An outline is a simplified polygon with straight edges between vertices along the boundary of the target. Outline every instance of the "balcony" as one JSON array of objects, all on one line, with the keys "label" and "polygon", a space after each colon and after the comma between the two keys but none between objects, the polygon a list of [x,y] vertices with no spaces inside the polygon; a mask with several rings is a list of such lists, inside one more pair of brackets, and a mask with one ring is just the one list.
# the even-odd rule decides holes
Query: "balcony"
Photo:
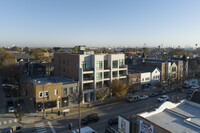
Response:
[{"label": "balcony", "polygon": [[120,77],[125,76],[126,76],[126,70],[121,70],[123,71],[119,71],[119,75]]},{"label": "balcony", "polygon": [[93,71],[95,69],[93,68],[86,68],[88,69],[84,68],[83,69],[84,73],[86,71]]},{"label": "balcony", "polygon": [[83,84],[83,91],[92,90],[94,89],[93,83],[87,83]]},{"label": "balcony", "polygon": [[94,78],[93,74],[84,74],[83,77],[83,81],[94,80]]}]

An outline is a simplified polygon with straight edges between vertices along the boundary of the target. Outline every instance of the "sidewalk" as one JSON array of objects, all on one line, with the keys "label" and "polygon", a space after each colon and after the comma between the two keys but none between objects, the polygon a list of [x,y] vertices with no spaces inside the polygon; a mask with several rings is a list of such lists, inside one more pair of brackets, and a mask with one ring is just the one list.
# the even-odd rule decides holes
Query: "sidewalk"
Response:
[{"label": "sidewalk", "polygon": [[[48,116],[46,116],[46,111],[45,114],[45,119],[43,119],[43,112],[37,113],[31,113],[27,115],[22,117],[19,121],[20,124],[31,124],[43,121],[49,121],[59,119],[63,119],[61,118],[66,117],[78,114],[78,106],[74,106],[76,107],[71,107],[70,109],[70,113],[66,113],[64,117],[63,113],[61,113],[59,117],[58,115],[58,111],[60,110],[55,111],[52,113],[48,112]],[[95,106],[93,107],[88,108],[87,105],[89,104],[81,104],[81,113],[89,111],[96,109],[101,108],[108,106],[114,105],[115,104],[119,104],[119,102],[114,102],[116,103],[108,104],[96,107]],[[66,108],[62,109],[63,110]]]}]

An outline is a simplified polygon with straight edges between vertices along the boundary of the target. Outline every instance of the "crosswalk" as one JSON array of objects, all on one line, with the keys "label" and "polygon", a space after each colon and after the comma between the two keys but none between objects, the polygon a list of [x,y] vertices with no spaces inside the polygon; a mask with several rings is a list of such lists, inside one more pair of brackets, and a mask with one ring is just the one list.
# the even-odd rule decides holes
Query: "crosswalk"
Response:
[{"label": "crosswalk", "polygon": [[47,131],[45,127],[44,123],[38,123],[36,124],[35,125],[35,126],[37,130],[38,133],[46,133]]},{"label": "crosswalk", "polygon": [[12,120],[8,120],[0,121],[0,126],[7,125],[8,124],[17,123],[17,119],[10,119]]}]

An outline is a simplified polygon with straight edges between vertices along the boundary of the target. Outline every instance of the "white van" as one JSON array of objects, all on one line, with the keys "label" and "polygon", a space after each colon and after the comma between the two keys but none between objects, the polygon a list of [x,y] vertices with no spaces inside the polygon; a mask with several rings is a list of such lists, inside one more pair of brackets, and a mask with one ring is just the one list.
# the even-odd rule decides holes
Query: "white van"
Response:
[{"label": "white van", "polygon": [[[82,133],[99,133],[91,128],[92,127],[86,126],[88,127],[81,128],[80,131]],[[74,130],[70,133],[79,133],[79,129],[75,129],[77,130]]]},{"label": "white van", "polygon": [[134,95],[136,96],[128,96],[127,99],[129,102],[133,102],[139,100],[140,98],[140,96],[138,95]]}]

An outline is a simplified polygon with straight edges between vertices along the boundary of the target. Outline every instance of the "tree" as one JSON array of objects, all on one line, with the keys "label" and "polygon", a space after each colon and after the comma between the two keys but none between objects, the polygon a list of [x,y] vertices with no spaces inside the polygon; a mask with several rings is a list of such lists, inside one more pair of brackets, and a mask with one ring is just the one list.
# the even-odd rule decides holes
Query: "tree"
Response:
[{"label": "tree", "polygon": [[15,58],[12,53],[8,52],[7,53],[4,49],[0,49],[0,66],[4,66],[9,64],[13,64],[15,62]]},{"label": "tree", "polygon": [[96,51],[95,49],[95,54],[101,54],[103,52],[99,49],[97,49]]},{"label": "tree", "polygon": [[21,52],[21,49],[15,46],[11,48],[12,51],[16,51]]},{"label": "tree", "polygon": [[48,52],[53,53],[56,51],[53,49],[49,49]]},{"label": "tree", "polygon": [[150,55],[150,53],[149,48],[143,48],[143,53],[144,51],[145,55]]},{"label": "tree", "polygon": [[116,79],[112,81],[110,85],[110,90],[113,95],[114,93],[114,96],[119,97],[126,94],[128,92],[129,88],[129,86],[121,80]]},{"label": "tree", "polygon": [[24,47],[26,48],[23,48],[23,52],[29,53],[30,49],[28,47]]},{"label": "tree", "polygon": [[106,88],[99,88],[96,92],[96,98],[102,101],[103,100],[109,95],[109,90]]}]

